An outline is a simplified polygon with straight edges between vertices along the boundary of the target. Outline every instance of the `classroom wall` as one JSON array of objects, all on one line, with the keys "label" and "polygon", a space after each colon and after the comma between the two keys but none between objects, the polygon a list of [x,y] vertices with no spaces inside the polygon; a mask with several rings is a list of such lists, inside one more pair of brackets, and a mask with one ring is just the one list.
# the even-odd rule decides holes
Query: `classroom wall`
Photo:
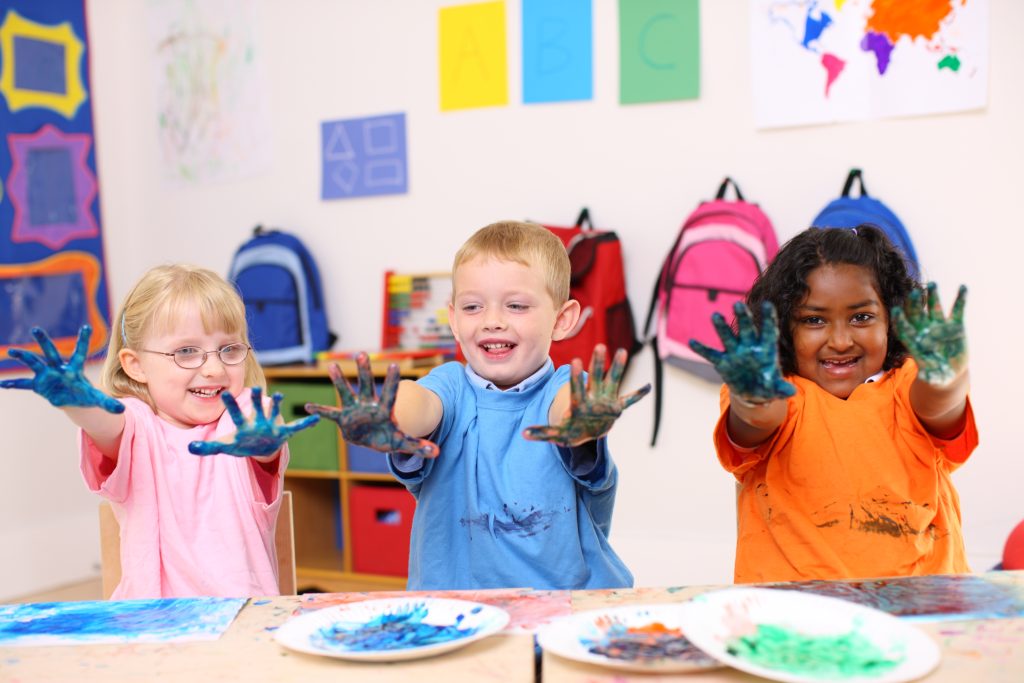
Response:
[{"label": "classroom wall", "polygon": [[[635,314],[642,319],[658,267],[684,216],[729,173],[771,216],[782,241],[802,229],[824,203],[838,193],[850,165],[864,168],[869,189],[894,207],[911,232],[927,277],[937,281],[948,306],[959,282],[971,287],[966,315],[972,360],[972,397],[982,440],[971,461],[953,477],[961,496],[967,549],[975,570],[995,564],[1007,533],[1024,515],[1024,465],[1016,427],[1024,367],[1015,357],[1023,329],[1014,279],[1020,271],[1024,91],[1018,70],[1024,62],[1024,4],[1011,0],[991,0],[991,91],[987,109],[970,113],[765,131],[753,129],[747,3],[740,0],[701,2],[701,97],[694,101],[624,106],[618,104],[618,20],[615,0],[594,0],[594,100],[585,102],[525,105],[521,102],[519,1],[507,0],[510,102],[509,106],[441,113],[438,106],[437,11],[452,0],[332,0],[256,1],[254,10],[271,120],[274,167],[246,180],[188,186],[172,186],[162,178],[145,5],[134,0],[90,0],[88,7],[97,152],[109,282],[115,307],[145,268],[167,261],[191,261],[225,273],[232,254],[256,222],[286,227],[301,235],[317,255],[325,284],[331,324],[342,336],[338,348],[375,349],[379,342],[382,271],[446,271],[456,248],[474,229],[500,218],[526,218],[567,225],[586,204],[598,227],[617,229],[624,243],[629,293]],[[611,538],[643,586],[730,582],[735,535],[734,482],[717,464],[709,435],[718,413],[718,387],[668,367],[662,433],[656,448],[650,448],[653,401],[647,398],[626,412],[609,439],[622,476]],[[0,391],[0,432],[7,436],[6,494],[0,500],[0,595],[13,596],[94,575],[98,565],[97,503],[78,475],[75,432],[59,414],[33,395]],[[324,202],[319,199],[320,122],[399,112],[407,114],[410,184],[406,195]],[[626,378],[631,388],[652,380],[652,357],[645,349]]]}]

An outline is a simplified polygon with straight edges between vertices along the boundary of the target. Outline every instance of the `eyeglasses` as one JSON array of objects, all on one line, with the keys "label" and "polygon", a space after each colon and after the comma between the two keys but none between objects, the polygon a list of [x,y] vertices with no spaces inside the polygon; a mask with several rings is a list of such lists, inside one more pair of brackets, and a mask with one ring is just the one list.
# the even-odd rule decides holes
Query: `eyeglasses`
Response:
[{"label": "eyeglasses", "polygon": [[209,354],[216,353],[222,364],[230,366],[242,363],[248,355],[250,348],[247,344],[236,343],[227,345],[215,351],[208,351],[193,347],[183,347],[171,352],[164,352],[142,349],[145,352],[159,354],[173,358],[175,364],[184,369],[196,369],[202,367],[205,363]]}]

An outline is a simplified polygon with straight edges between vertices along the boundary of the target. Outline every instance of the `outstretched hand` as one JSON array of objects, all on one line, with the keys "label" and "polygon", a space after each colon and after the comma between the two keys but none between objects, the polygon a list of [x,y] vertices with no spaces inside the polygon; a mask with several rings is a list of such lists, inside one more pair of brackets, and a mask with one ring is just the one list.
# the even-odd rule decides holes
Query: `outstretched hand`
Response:
[{"label": "outstretched hand", "polygon": [[750,310],[743,302],[734,303],[738,332],[734,334],[722,315],[716,312],[712,316],[712,322],[725,349],[721,351],[709,347],[694,339],[690,340],[689,345],[692,350],[709,361],[729,388],[731,395],[747,403],[764,403],[771,400],[788,398],[796,393],[795,386],[783,379],[778,360],[778,321],[774,306],[767,301],[762,303],[762,323],[760,333],[756,330]]},{"label": "outstretched hand", "polygon": [[390,364],[379,399],[376,394],[375,384],[367,354],[361,352],[356,359],[358,371],[358,391],[353,390],[336,363],[329,365],[329,373],[340,399],[340,408],[309,403],[305,406],[308,413],[322,416],[337,423],[345,440],[351,443],[382,452],[394,452],[431,458],[437,456],[439,451],[437,445],[428,440],[407,435],[398,428],[393,413],[399,382],[398,365]]},{"label": "outstretched hand", "polygon": [[66,364],[50,337],[40,327],[34,327],[30,330],[42,350],[43,355],[16,348],[8,349],[8,355],[35,372],[35,378],[0,380],[0,388],[29,389],[43,397],[56,407],[98,407],[110,413],[121,413],[126,409],[122,403],[92,386],[82,373],[92,329],[89,325],[83,325],[79,331],[75,349]]},{"label": "outstretched hand", "polygon": [[192,454],[204,456],[221,453],[240,457],[259,456],[269,456],[278,451],[292,435],[319,422],[319,416],[310,416],[285,424],[276,424],[283,395],[279,393],[273,394],[270,416],[265,416],[262,398],[262,388],[252,386],[251,393],[254,414],[251,422],[246,420],[232,394],[226,391],[222,392],[221,397],[237,429],[231,442],[209,441],[192,441],[188,447]]},{"label": "outstretched hand", "polygon": [[927,286],[927,298],[919,288],[912,291],[905,307],[896,307],[891,311],[897,335],[910,352],[918,366],[918,376],[930,385],[938,387],[947,386],[961,374],[966,367],[968,358],[963,320],[966,298],[966,287],[961,285],[948,320],[943,314],[935,282],[929,282]]},{"label": "outstretched hand", "polygon": [[581,359],[572,360],[570,384],[570,404],[567,416],[557,425],[530,426],[522,432],[525,439],[549,442],[564,446],[575,446],[606,435],[622,412],[645,396],[652,389],[650,384],[624,396],[617,395],[627,360],[626,349],[619,349],[614,356],[612,365],[606,376],[605,367],[607,350],[605,346],[600,344],[595,347],[591,362],[589,376],[584,380]]}]

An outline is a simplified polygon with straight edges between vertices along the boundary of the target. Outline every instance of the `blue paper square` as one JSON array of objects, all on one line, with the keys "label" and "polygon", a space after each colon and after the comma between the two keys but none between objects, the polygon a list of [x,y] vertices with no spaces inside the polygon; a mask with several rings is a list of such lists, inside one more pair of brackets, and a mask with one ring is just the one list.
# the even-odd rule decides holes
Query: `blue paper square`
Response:
[{"label": "blue paper square", "polygon": [[591,100],[593,96],[593,37],[591,0],[522,0],[522,13],[523,103],[531,103],[579,100]]},{"label": "blue paper square", "polygon": [[31,326],[38,326],[46,330],[52,338],[75,337],[80,326],[88,322],[87,293],[81,273],[23,276],[0,280],[0,287],[6,296],[0,298],[0,340],[12,345],[35,345],[35,341],[30,332]]},{"label": "blue paper square", "polygon": [[373,117],[322,122],[322,199],[331,199],[390,194],[405,194],[408,188],[405,114],[392,114]]},{"label": "blue paper square", "polygon": [[59,94],[66,94],[65,49],[63,44],[16,35],[13,40],[14,64],[14,87],[20,89]]},{"label": "blue paper square", "polygon": [[47,147],[30,149],[27,156],[29,224],[35,226],[61,224],[73,224],[77,222],[77,204],[75,195],[74,172],[70,149],[65,147]]}]

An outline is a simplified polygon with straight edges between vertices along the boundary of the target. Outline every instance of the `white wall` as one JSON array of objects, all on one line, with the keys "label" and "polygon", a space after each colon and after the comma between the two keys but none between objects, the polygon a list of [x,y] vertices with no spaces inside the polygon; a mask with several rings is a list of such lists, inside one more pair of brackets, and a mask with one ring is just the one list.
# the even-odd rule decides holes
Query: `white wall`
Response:
[{"label": "white wall", "polygon": [[[995,563],[1007,533],[1024,515],[1024,459],[1016,430],[1024,372],[1017,347],[1023,335],[1015,277],[1020,273],[1024,93],[1018,68],[1024,63],[1024,4],[1011,0],[991,0],[991,96],[986,110],[974,113],[760,132],[753,129],[746,1],[702,2],[702,89],[698,101],[622,106],[617,103],[618,63],[617,2],[594,1],[595,95],[591,102],[521,105],[519,2],[508,0],[510,106],[440,114],[437,75],[437,9],[453,2],[416,0],[256,2],[256,14],[271,106],[274,168],[250,180],[181,188],[165,184],[161,176],[145,4],[131,0],[91,0],[88,4],[94,109],[108,275],[115,307],[144,268],[182,259],[225,272],[232,253],[255,222],[284,226],[300,234],[315,249],[327,288],[331,324],[343,336],[339,347],[373,349],[379,344],[381,271],[447,270],[455,249],[474,229],[500,218],[528,218],[569,225],[585,204],[599,226],[618,230],[625,243],[629,291],[635,314],[642,318],[658,267],[683,217],[730,173],[749,198],[762,202],[783,240],[801,230],[825,202],[838,193],[849,166],[862,166],[872,193],[888,201],[908,225],[928,277],[937,281],[949,304],[958,283],[967,283],[974,402],[982,441],[972,460],[953,478],[961,494],[968,551],[976,570]],[[735,523],[733,481],[715,462],[710,433],[717,414],[717,388],[669,367],[662,434],[656,449],[648,448],[654,401],[644,400],[625,414],[610,438],[622,475],[612,539],[643,585],[729,582]],[[96,497],[86,492],[77,472],[74,430],[38,397],[0,391],[0,433],[7,435],[7,494],[0,501],[0,593],[12,596],[87,576],[98,562]],[[409,138],[410,191],[400,196],[325,202],[319,200],[319,126],[322,121],[405,111]],[[650,350],[641,353],[627,379],[631,386],[651,381]]]}]

